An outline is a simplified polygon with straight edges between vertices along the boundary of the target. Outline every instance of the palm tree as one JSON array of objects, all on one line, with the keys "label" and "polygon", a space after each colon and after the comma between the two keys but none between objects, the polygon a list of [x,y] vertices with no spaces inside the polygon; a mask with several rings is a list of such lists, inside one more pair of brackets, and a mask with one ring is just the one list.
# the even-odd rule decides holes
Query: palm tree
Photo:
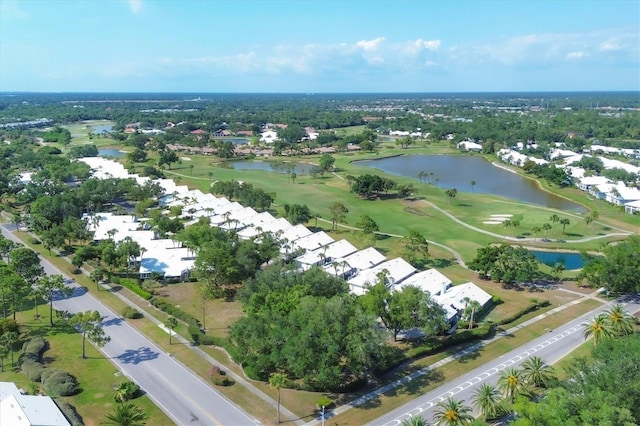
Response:
[{"label": "palm tree", "polygon": [[512,220],[511,222],[511,226],[515,229],[514,230],[518,228],[520,225],[520,221],[516,220]]},{"label": "palm tree", "polygon": [[278,393],[277,404],[277,423],[280,424],[280,404],[281,396],[280,392],[282,387],[285,387],[287,380],[286,374],[281,373],[273,373],[269,379],[269,384],[272,388],[277,389]]},{"label": "palm tree", "polygon": [[503,225],[505,228],[505,237],[506,239],[507,229],[507,228],[511,226],[512,224],[511,220],[507,219],[503,221]]},{"label": "palm tree", "polygon": [[463,401],[454,400],[453,398],[449,397],[445,400],[437,403],[433,418],[436,425],[452,426],[463,425],[469,425],[474,419],[471,408],[465,405]]},{"label": "palm tree", "polygon": [[123,403],[121,404],[117,404],[113,412],[106,415],[103,424],[105,425],[120,426],[144,426],[149,416],[137,405],[130,403]]},{"label": "palm tree", "polygon": [[534,226],[531,228],[531,232],[535,235],[533,236],[537,238],[537,234],[542,230],[539,226]]},{"label": "palm tree", "polygon": [[550,216],[549,220],[554,224],[560,220],[559,216],[556,214],[554,214]]},{"label": "palm tree", "polygon": [[474,392],[473,399],[473,405],[485,419],[495,418],[498,413],[501,400],[501,395],[499,390],[494,386],[484,383]]},{"label": "palm tree", "polygon": [[164,325],[169,331],[169,338],[170,346],[172,343],[172,338],[173,330],[178,326],[178,322],[176,318],[172,316],[170,316],[165,320]]},{"label": "palm tree", "polygon": [[553,367],[549,366],[541,357],[535,356],[526,360],[522,365],[522,376],[525,382],[539,388],[546,388],[554,377],[553,372],[554,372]]},{"label": "palm tree", "polygon": [[469,329],[472,329],[474,325],[474,317],[477,312],[482,308],[482,306],[479,302],[475,300],[471,300],[468,307],[470,310]]},{"label": "palm tree", "polygon": [[519,393],[523,386],[523,381],[521,372],[515,368],[508,368],[501,372],[497,383],[498,387],[509,400],[512,404],[515,400],[515,396]]},{"label": "palm tree", "polygon": [[563,228],[562,229],[563,236],[565,234],[565,230],[566,226],[570,224],[570,220],[567,218],[563,218],[559,221]]},{"label": "palm tree", "polygon": [[473,189],[476,184],[476,181],[475,180],[471,180],[470,183],[472,191],[473,193]]},{"label": "palm tree", "polygon": [[611,309],[606,312],[611,329],[612,334],[619,336],[627,335],[632,334],[634,330],[635,320],[632,316],[628,314],[622,305],[616,303]]},{"label": "palm tree", "polygon": [[603,338],[607,338],[611,337],[612,333],[607,314],[598,314],[593,320],[593,321],[585,326],[584,335],[585,340],[586,339],[593,336],[594,345],[597,345]]},{"label": "palm tree", "polygon": [[544,232],[544,238],[545,240],[547,236],[547,232],[552,229],[552,227],[549,223],[545,223],[542,225],[542,229]]},{"label": "palm tree", "polygon": [[428,423],[422,416],[418,415],[411,415],[411,416],[401,421],[401,426],[428,426]]}]

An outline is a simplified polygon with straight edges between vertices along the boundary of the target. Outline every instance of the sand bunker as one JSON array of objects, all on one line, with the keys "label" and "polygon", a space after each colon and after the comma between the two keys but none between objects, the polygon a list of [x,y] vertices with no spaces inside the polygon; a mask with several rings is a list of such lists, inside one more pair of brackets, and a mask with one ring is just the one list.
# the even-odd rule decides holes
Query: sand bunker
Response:
[{"label": "sand bunker", "polygon": [[514,216],[511,214],[491,214],[490,217],[493,218],[508,218]]},{"label": "sand bunker", "polygon": [[501,224],[504,222],[500,221],[484,221],[481,223],[486,224],[494,225],[497,224]]},{"label": "sand bunker", "polygon": [[183,161],[191,161],[191,158],[187,157],[181,157],[179,158]]}]

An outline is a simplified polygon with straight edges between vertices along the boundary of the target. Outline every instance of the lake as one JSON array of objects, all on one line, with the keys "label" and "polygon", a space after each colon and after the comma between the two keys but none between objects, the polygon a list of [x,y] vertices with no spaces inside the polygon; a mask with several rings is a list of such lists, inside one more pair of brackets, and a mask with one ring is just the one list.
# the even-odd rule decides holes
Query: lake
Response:
[{"label": "lake", "polygon": [[[358,165],[377,169],[390,174],[412,178],[419,180],[420,171],[427,173],[428,177],[422,180],[446,189],[455,188],[459,191],[497,195],[527,203],[539,205],[556,209],[583,213],[587,211],[584,207],[574,202],[540,189],[536,181],[525,178],[517,174],[495,166],[481,156],[461,155],[405,155],[372,160],[360,160],[353,163]],[[475,181],[475,185],[471,185],[471,180]]]},{"label": "lake", "polygon": [[562,263],[566,270],[572,270],[581,269],[584,265],[584,260],[581,253],[573,252],[561,252],[537,250],[529,250],[543,264],[553,267],[558,263]]},{"label": "lake", "polygon": [[255,170],[279,173],[284,174],[290,174],[293,170],[298,176],[305,175],[309,175],[314,167],[319,167],[313,164],[305,163],[279,162],[259,161],[231,161],[227,163],[228,167],[238,170]]},{"label": "lake", "polygon": [[101,157],[124,157],[128,154],[125,152],[123,152],[117,149],[99,149],[98,152],[98,156]]},{"label": "lake", "polygon": [[92,132],[96,134],[105,133],[111,133],[113,130],[113,126],[111,125],[97,125],[92,127]]}]

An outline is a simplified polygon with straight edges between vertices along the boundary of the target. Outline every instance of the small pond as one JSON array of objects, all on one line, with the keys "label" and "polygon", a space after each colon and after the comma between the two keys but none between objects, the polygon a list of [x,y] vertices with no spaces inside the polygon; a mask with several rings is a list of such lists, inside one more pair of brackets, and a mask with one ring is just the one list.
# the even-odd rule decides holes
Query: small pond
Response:
[{"label": "small pond", "polygon": [[96,134],[107,133],[111,133],[113,130],[113,126],[111,125],[97,125],[92,127],[92,132]]},{"label": "small pond", "polygon": [[98,156],[101,157],[125,157],[127,154],[127,152],[124,152],[117,149],[99,149],[98,152]]},{"label": "small pond", "polygon": [[543,264],[553,267],[558,263],[562,263],[566,270],[572,270],[581,269],[585,263],[581,253],[575,252],[562,252],[538,250],[529,250]]},{"label": "small pond", "polygon": [[386,173],[420,180],[420,171],[427,174],[422,180],[443,188],[455,188],[459,191],[492,194],[524,202],[566,211],[587,212],[584,207],[567,199],[540,189],[537,182],[496,166],[480,156],[462,155],[408,155],[372,160],[361,160],[353,163],[357,165],[378,169]]},{"label": "small pond", "polygon": [[226,163],[228,167],[238,170],[252,170],[265,171],[285,174],[289,174],[295,172],[298,176],[311,174],[312,169],[319,167],[313,164],[305,163],[277,162],[263,161],[233,161]]}]

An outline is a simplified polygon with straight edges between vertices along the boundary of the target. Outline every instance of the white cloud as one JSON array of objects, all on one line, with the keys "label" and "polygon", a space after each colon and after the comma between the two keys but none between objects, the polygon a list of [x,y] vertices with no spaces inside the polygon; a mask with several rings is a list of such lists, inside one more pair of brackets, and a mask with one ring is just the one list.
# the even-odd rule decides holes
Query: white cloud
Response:
[{"label": "white cloud", "polygon": [[571,52],[567,53],[566,58],[570,60],[581,59],[587,56],[588,56],[588,54],[582,51],[573,51],[575,52]]},{"label": "white cloud", "polygon": [[129,7],[130,9],[134,14],[138,14],[142,9],[143,3],[142,5],[142,0],[128,0]]},{"label": "white cloud", "polygon": [[371,40],[364,40],[358,41],[355,45],[359,48],[365,51],[370,51],[377,50],[381,43],[385,41],[385,37],[378,37],[378,38]]}]

